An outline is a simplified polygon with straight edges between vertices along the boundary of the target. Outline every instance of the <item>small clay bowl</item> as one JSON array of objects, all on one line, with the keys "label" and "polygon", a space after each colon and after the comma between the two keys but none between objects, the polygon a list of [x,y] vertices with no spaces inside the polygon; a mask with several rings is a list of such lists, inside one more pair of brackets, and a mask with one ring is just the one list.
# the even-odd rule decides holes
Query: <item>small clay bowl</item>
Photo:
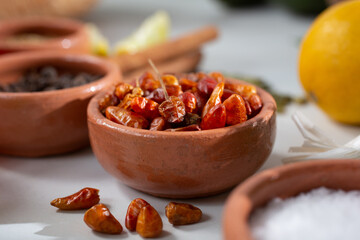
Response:
[{"label": "small clay bowl", "polygon": [[44,51],[39,51],[35,52],[23,52],[6,55],[0,58],[0,83],[7,83],[15,81],[27,70],[34,67],[47,66],[53,66],[66,71],[80,72],[81,71],[104,76],[98,80],[88,84],[76,87],[52,91],[15,93],[0,92],[0,154],[30,157],[36,157],[70,152],[88,145],[88,134],[86,116],[86,109],[90,98],[103,89],[108,87],[114,82],[120,81],[120,76],[118,68],[113,64],[101,59],[87,55],[68,54],[64,52]]},{"label": "small clay bowl", "polygon": [[90,140],[93,151],[101,165],[112,175],[130,187],[156,196],[174,198],[187,198],[207,196],[222,192],[236,185],[254,173],[264,162],[271,152],[275,140],[276,122],[276,103],[270,94],[259,88],[258,93],[265,104],[259,114],[244,123],[224,128],[193,132],[176,132],[152,131],[127,127],[113,122],[104,117],[99,110],[98,102],[107,92],[102,92],[94,97],[90,102],[88,108],[88,121]]},{"label": "small clay bowl", "polygon": [[[64,18],[42,17],[28,17],[24,18],[0,21],[0,54],[31,50],[65,50],[80,53],[90,53],[90,40],[85,28],[84,24],[78,21]],[[33,39],[29,41],[23,41],[14,43],[9,40],[9,38],[20,35],[24,36],[24,34],[34,34],[46,37],[46,39],[36,41]]]},{"label": "small clay bowl", "polygon": [[334,189],[341,189],[346,191],[355,190],[360,190],[360,160],[351,160],[319,160],[308,162],[292,164],[271,169],[262,172],[250,178],[233,190],[226,203],[223,218],[223,229],[224,239],[229,240],[235,240],[239,239],[246,240],[255,240],[252,236],[248,221],[251,214],[257,207],[261,207],[274,198],[278,197],[284,199],[291,197],[303,192],[307,192],[314,188],[323,187]]}]

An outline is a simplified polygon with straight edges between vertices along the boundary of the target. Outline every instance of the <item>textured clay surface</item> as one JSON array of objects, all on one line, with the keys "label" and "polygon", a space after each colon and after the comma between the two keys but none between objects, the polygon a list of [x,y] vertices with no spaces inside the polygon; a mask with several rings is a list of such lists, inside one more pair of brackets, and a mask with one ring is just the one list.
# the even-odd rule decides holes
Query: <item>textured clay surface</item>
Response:
[{"label": "textured clay surface", "polygon": [[51,65],[71,71],[86,71],[95,74],[105,75],[104,77],[94,82],[81,86],[61,90],[27,93],[0,93],[0,154],[30,157],[37,157],[68,152],[87,146],[89,142],[86,115],[86,109],[91,97],[103,89],[108,87],[114,82],[120,81],[120,75],[116,66],[106,61],[90,56],[69,54],[62,52],[39,51],[37,52],[24,52],[3,56],[0,60],[0,84],[14,81],[27,69],[44,65]]},{"label": "textured clay surface", "polygon": [[212,195],[226,190],[238,184],[251,175],[262,165],[269,155],[274,144],[276,128],[276,105],[274,99],[262,89],[257,90],[263,101],[264,106],[258,115],[244,123],[224,128],[194,132],[174,132],[152,131],[127,127],[110,121],[101,114],[98,108],[98,100],[108,92],[102,92],[93,98],[88,107],[88,122],[90,139],[93,150],[99,162],[107,171],[125,184],[141,191],[157,196],[175,198],[187,198]]}]

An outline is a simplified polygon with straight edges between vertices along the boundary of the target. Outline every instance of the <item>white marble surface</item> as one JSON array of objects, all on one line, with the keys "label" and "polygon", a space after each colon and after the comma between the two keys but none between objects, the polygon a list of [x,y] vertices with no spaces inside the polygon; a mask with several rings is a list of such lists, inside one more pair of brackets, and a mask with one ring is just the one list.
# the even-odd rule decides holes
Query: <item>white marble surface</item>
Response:
[{"label": "white marble surface", "polygon": [[[12,158],[0,156],[0,239],[10,240],[15,239],[39,240],[46,239],[141,239],[138,235],[125,230],[121,235],[112,236],[94,233],[83,223],[83,211],[67,212],[58,212],[48,204],[54,198],[72,193],[86,186],[90,186],[100,189],[101,201],[109,206],[112,212],[124,227],[124,218],[129,201],[137,197],[142,197],[152,204],[159,211],[164,223],[164,232],[160,239],[222,239],[222,211],[229,192],[208,198],[194,199],[185,201],[196,205],[204,211],[203,220],[198,224],[179,227],[173,227],[168,223],[164,214],[164,208],[169,200],[157,198],[136,191],[125,186],[107,174],[98,163],[90,148],[72,154],[47,158],[35,159]],[[311,22],[312,18],[294,15],[277,7],[264,7],[253,9],[230,11],[222,7],[215,1],[199,0],[195,1],[141,0],[103,0],[96,9],[84,19],[96,23],[112,42],[127,35],[140,24],[142,20],[158,9],[164,9],[171,14],[174,36],[210,23],[219,26],[221,36],[217,41],[207,45],[204,49],[204,57],[200,69],[205,70],[217,70],[229,73],[245,74],[264,78],[278,90],[295,94],[301,94],[301,89],[297,79],[297,55],[299,40]],[[360,133],[360,128],[339,125],[330,120],[313,105],[299,106],[293,105],[283,114],[278,114],[277,137],[273,152],[262,169],[280,165],[280,160],[288,155],[287,150],[290,146],[302,144],[302,139],[290,118],[291,113],[299,109],[339,142],[344,142]]]}]

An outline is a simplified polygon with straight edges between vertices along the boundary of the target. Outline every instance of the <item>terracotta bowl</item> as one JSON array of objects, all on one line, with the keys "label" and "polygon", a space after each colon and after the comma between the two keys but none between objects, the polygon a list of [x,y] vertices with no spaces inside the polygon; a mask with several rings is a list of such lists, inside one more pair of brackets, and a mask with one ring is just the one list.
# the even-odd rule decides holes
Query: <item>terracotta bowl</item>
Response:
[{"label": "terracotta bowl", "polygon": [[[0,54],[31,50],[65,50],[80,53],[90,53],[90,40],[83,23],[73,20],[63,18],[43,17],[26,17],[28,18],[13,19],[0,22]],[[37,43],[16,43],[9,44],[8,38],[18,34],[30,34],[28,33],[48,36],[52,36],[52,37]]]},{"label": "terracotta bowl", "polygon": [[35,157],[63,153],[75,150],[88,145],[88,134],[86,118],[86,109],[90,98],[103,89],[109,87],[114,81],[120,81],[120,75],[116,66],[104,60],[94,57],[86,55],[67,54],[63,52],[43,51],[36,52],[25,52],[7,55],[0,58],[0,83],[6,83],[15,81],[29,68],[49,65],[70,71],[82,71],[94,74],[105,75],[101,79],[82,86],[52,91],[25,93],[8,93],[0,92],[0,154],[14,155],[18,156]]},{"label": "terracotta bowl", "polygon": [[346,191],[353,190],[360,190],[360,160],[319,160],[315,161],[292,164],[267,170],[255,175],[244,182],[233,191],[227,201],[224,212],[223,221],[223,229],[224,239],[229,240],[235,240],[239,239],[246,240],[254,240],[252,236],[248,221],[252,211],[258,207],[262,206],[275,197],[286,198],[294,196],[302,192],[306,192],[319,187],[325,187],[335,189],[341,189]]},{"label": "terracotta bowl", "polygon": [[94,153],[102,166],[111,174],[130,187],[156,196],[174,198],[188,198],[212,195],[226,190],[236,185],[254,173],[264,162],[271,152],[275,138],[276,122],[276,105],[274,99],[262,89],[257,89],[265,105],[258,115],[244,123],[224,128],[194,132],[176,132],[152,131],[127,127],[113,122],[107,119],[98,110],[98,100],[104,96],[106,92],[100,93],[91,100],[88,107],[88,121],[90,140]]}]

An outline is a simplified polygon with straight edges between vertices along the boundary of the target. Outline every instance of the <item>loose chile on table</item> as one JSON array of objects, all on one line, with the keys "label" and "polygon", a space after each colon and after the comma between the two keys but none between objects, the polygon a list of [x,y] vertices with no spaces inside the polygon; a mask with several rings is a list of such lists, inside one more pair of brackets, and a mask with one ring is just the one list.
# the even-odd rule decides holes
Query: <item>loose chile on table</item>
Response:
[{"label": "loose chile on table", "polygon": [[138,79],[134,85],[126,83],[121,83],[117,85],[112,93],[107,94],[104,98],[99,100],[99,110],[110,120],[119,124],[135,128],[148,129],[152,131],[198,131],[225,127],[241,123],[255,116],[262,109],[262,101],[254,86],[237,83],[226,83],[223,75],[218,72],[214,72],[207,74],[202,72],[176,75],[167,74],[157,77],[150,72],[146,72]]},{"label": "loose chile on table", "polygon": [[160,235],[162,231],[163,225],[161,218],[157,211],[146,201],[140,198],[136,198],[129,205],[125,219],[125,225],[127,229],[131,231],[135,231],[141,236],[145,238],[151,238],[156,237]]},{"label": "loose chile on table", "polygon": [[97,204],[85,212],[84,217],[84,221],[89,227],[95,231],[103,233],[112,234],[120,234],[123,230],[123,228],[116,218],[112,215],[108,208],[103,204]]},{"label": "loose chile on table", "polygon": [[[123,227],[115,217],[111,213],[107,206],[100,203],[99,190],[92,188],[84,188],[79,191],[66,197],[54,199],[50,204],[62,210],[71,210],[88,209],[85,213],[83,219],[86,224],[93,230],[97,232],[109,234],[119,234],[123,231]],[[135,231],[144,238],[153,238],[161,235],[163,227],[163,222],[158,212],[146,201],[140,198],[133,199],[128,207],[125,219],[125,226],[130,231]],[[166,215],[170,223],[174,225],[182,225],[195,223],[199,222],[202,216],[202,211],[198,208],[190,204],[171,202],[165,208]],[[192,128],[199,125],[194,124],[182,128]]]},{"label": "loose chile on table", "polygon": [[90,188],[84,188],[79,191],[71,195],[61,198],[54,199],[50,204],[55,207],[59,208],[61,210],[74,210],[87,209],[99,203],[100,199],[99,194],[98,195],[99,191],[98,189]]}]

